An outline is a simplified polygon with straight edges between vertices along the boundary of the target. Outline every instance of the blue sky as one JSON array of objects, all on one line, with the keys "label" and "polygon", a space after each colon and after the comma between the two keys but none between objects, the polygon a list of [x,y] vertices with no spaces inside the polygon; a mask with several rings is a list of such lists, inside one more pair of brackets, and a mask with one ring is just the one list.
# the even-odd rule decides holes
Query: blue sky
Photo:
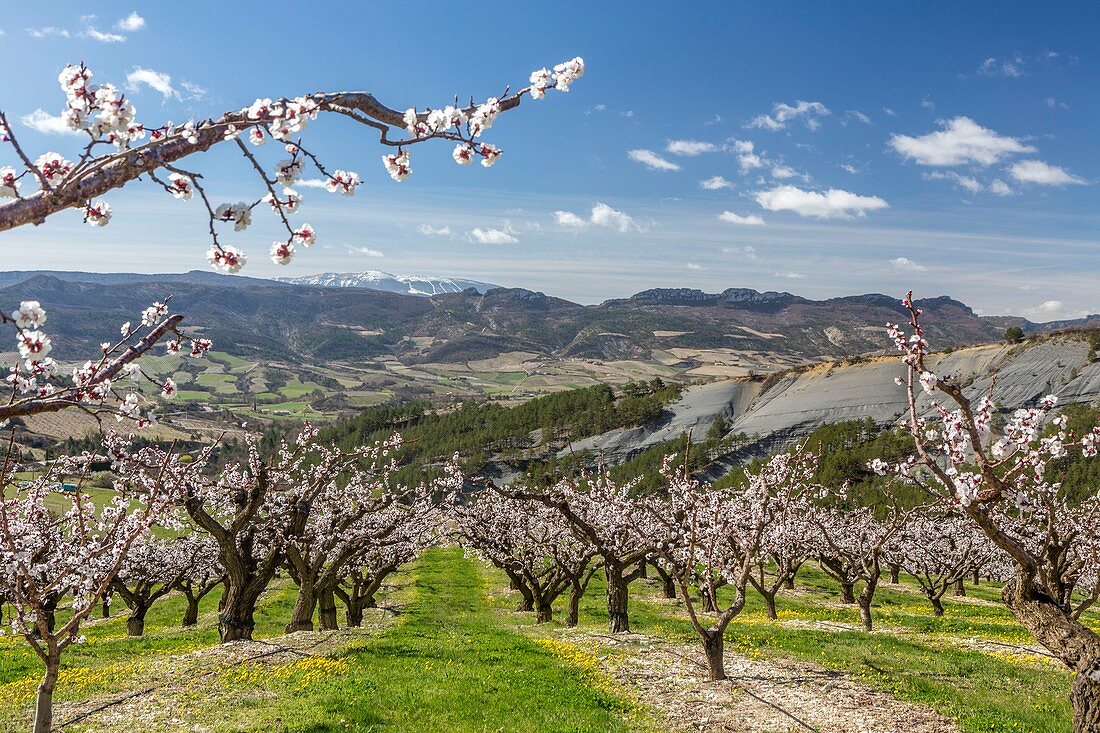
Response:
[{"label": "blue sky", "polygon": [[[31,151],[73,151],[78,139],[48,132],[64,101],[55,79],[63,64],[85,60],[100,80],[127,86],[145,124],[202,118],[247,105],[257,97],[349,89],[368,89],[392,107],[442,106],[456,94],[481,98],[524,84],[530,71],[581,54],[588,71],[568,94],[554,94],[502,116],[484,138],[506,150],[493,169],[455,166],[445,142],[412,148],[413,175],[399,185],[386,176],[370,131],[343,120],[319,119],[305,137],[330,166],[356,170],[366,184],[350,199],[307,188],[301,215],[318,230],[319,242],[282,269],[266,259],[276,222],[257,210],[256,225],[226,239],[251,255],[245,274],[268,276],[371,269],[470,277],[593,303],[656,286],[777,289],[817,298],[864,292],[951,294],[985,313],[1017,313],[1042,321],[1100,311],[1099,147],[1100,83],[1095,37],[1100,10],[1087,4],[831,3],[594,3],[581,9],[522,3],[383,5],[372,3],[213,3],[198,1],[183,4],[17,3],[1,17],[0,104]],[[39,227],[0,234],[3,266],[153,272],[205,268],[205,221],[197,207],[138,183],[107,197],[116,214],[106,229],[89,229],[74,212]],[[189,164],[205,173],[214,199],[232,202],[260,195],[246,163],[228,147]]]}]

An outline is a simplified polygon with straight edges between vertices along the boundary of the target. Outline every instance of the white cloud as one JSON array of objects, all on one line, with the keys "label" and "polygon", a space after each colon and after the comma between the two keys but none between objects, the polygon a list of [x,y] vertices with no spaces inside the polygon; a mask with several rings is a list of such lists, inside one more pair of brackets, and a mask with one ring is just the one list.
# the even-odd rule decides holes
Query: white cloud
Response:
[{"label": "white cloud", "polygon": [[653,151],[645,149],[636,149],[628,151],[628,157],[632,160],[640,163],[653,170],[676,171],[682,169],[679,165],[668,160],[662,157]]},{"label": "white cloud", "polygon": [[776,164],[772,167],[771,172],[772,178],[783,180],[800,175],[792,168],[785,165]]},{"label": "white cloud", "polygon": [[26,31],[32,38],[40,39],[52,36],[69,38],[71,34],[67,29],[55,27],[44,27],[40,28],[27,28]]},{"label": "white cloud", "polygon": [[872,122],[868,115],[858,110],[853,109],[846,112],[846,120],[854,119],[864,124],[868,125],[872,124]]},{"label": "white cloud", "polygon": [[733,139],[730,140],[732,150],[738,157],[740,168],[743,174],[751,170],[763,167],[764,163],[763,159],[755,153],[755,147],[753,142]]},{"label": "white cloud", "polygon": [[134,32],[143,28],[146,23],[145,19],[139,15],[135,10],[130,15],[120,20],[116,23],[116,27],[121,30],[127,32]]},{"label": "white cloud", "polygon": [[699,183],[700,187],[706,190],[715,190],[733,188],[733,183],[718,174],[707,179],[701,180]]},{"label": "white cloud", "polygon": [[780,185],[771,189],[754,192],[754,197],[760,206],[771,211],[792,211],[804,217],[849,219],[866,216],[866,212],[888,208],[888,203],[878,196],[865,196],[838,189],[828,189],[825,193],[805,190],[792,185]]},{"label": "white cloud", "polygon": [[742,216],[730,211],[724,211],[716,217],[717,219],[724,222],[740,225],[753,226],[761,226],[765,225],[765,221],[760,216],[752,215]]},{"label": "white cloud", "polygon": [[1066,171],[1060,167],[1051,165],[1039,160],[1023,160],[1015,163],[1008,169],[1011,177],[1018,182],[1042,185],[1053,185],[1057,186],[1072,185],[1084,185],[1087,181]]},{"label": "white cloud", "polygon": [[861,171],[852,164],[844,163],[845,164],[840,164],[840,168],[851,174],[856,175],[860,174]]},{"label": "white cloud", "polygon": [[323,179],[299,179],[294,185],[295,188],[313,188],[322,189],[326,188],[327,182]]},{"label": "white cloud", "polygon": [[84,31],[83,35],[99,42],[106,43],[116,43],[125,42],[126,37],[122,35],[108,32],[102,32],[90,26]]},{"label": "white cloud", "polygon": [[642,229],[631,216],[602,202],[597,202],[592,208],[588,219],[584,218],[570,211],[554,211],[555,221],[560,225],[568,228],[579,229],[591,226],[597,226],[615,229],[622,233]]},{"label": "white cloud", "polygon": [[883,112],[889,116],[894,117],[897,113],[892,108],[883,106]]},{"label": "white cloud", "polygon": [[715,144],[709,142],[692,140],[670,140],[666,147],[666,152],[675,155],[693,157],[704,153],[715,152],[719,149]]},{"label": "white cloud", "polygon": [[1014,194],[1014,190],[1006,183],[1000,179],[994,179],[989,185],[989,191],[998,196],[1008,196]]},{"label": "white cloud", "polygon": [[363,246],[356,247],[352,246],[348,246],[349,252],[355,254],[361,254],[369,257],[380,258],[384,257],[384,254],[380,251]]},{"label": "white cloud", "polygon": [[955,185],[964,189],[971,193],[977,193],[984,190],[984,186],[975,178],[959,174],[953,171],[934,171],[923,174],[922,177],[928,180],[947,180],[952,181]]},{"label": "white cloud", "polygon": [[920,165],[937,166],[950,166],[972,163],[987,166],[996,163],[1005,157],[1021,153],[1034,152],[1034,148],[1023,143],[1019,139],[1001,135],[994,131],[979,125],[968,117],[960,116],[941,123],[944,129],[916,137],[897,134],[892,135],[889,141],[890,146],[904,158],[913,160]]},{"label": "white cloud", "polygon": [[595,225],[618,229],[621,232],[626,232],[636,227],[634,220],[628,215],[621,211],[617,210],[606,204],[598,201],[591,211],[590,218],[591,223]]},{"label": "white cloud", "polygon": [[758,116],[748,123],[747,127],[764,129],[775,131],[786,128],[789,122],[798,118],[803,118],[805,126],[814,131],[820,126],[819,117],[830,115],[831,111],[821,103],[797,100],[793,106],[783,103],[775,103],[771,115],[764,114]]},{"label": "white cloud", "polygon": [[707,269],[702,266],[694,263],[688,262],[686,264],[686,268],[692,270],[698,271]]},{"label": "white cloud", "polygon": [[912,260],[906,257],[899,257],[891,260],[891,265],[896,269],[909,272],[926,271],[927,267],[923,266]]},{"label": "white cloud", "polygon": [[60,115],[54,116],[42,109],[36,109],[35,111],[20,118],[22,124],[43,134],[58,135],[79,135],[80,133],[71,129]]},{"label": "white cloud", "polygon": [[807,276],[805,274],[797,272],[790,271],[788,272],[777,272],[773,274],[777,277],[791,279],[803,279]]},{"label": "white cloud", "polygon": [[585,219],[570,211],[559,210],[554,212],[555,219],[559,225],[571,228],[582,228],[588,226],[589,222]]},{"label": "white cloud", "polygon": [[195,100],[202,100],[207,93],[207,89],[191,82],[186,80],[180,83],[183,88],[188,94],[190,99]]},{"label": "white cloud", "polygon": [[757,260],[758,256],[754,247],[747,245],[743,247],[724,247],[722,251],[725,253],[738,254],[743,255],[746,259],[753,260]]},{"label": "white cloud", "polygon": [[1051,96],[1046,98],[1045,102],[1048,108],[1053,108],[1057,107],[1064,110],[1069,110],[1069,105],[1064,101],[1060,101],[1055,98]]},{"label": "white cloud", "polygon": [[135,67],[126,77],[127,88],[132,92],[138,92],[141,86],[148,86],[161,94],[166,99],[173,97],[179,99],[181,94],[171,85],[171,78],[168,74],[150,69]]},{"label": "white cloud", "polygon": [[921,103],[922,108],[926,109],[931,110],[935,109],[935,104],[927,94],[923,99]]},{"label": "white cloud", "polygon": [[452,232],[449,226],[435,227],[428,224],[420,224],[417,230],[422,234],[428,236],[450,236]]},{"label": "white cloud", "polygon": [[467,238],[471,241],[483,244],[507,244],[518,243],[519,240],[506,231],[493,228],[476,228],[467,232]]},{"label": "white cloud", "polygon": [[1012,60],[999,60],[995,58],[988,58],[978,67],[977,74],[984,76],[1001,76],[1013,78],[1017,78],[1023,76],[1024,59],[1020,55],[1016,55]]}]

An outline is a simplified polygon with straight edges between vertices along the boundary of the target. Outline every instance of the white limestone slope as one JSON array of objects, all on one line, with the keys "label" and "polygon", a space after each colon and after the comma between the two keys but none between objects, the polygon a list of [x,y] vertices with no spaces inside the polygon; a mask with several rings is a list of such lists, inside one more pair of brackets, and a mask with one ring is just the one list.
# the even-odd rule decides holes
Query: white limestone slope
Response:
[{"label": "white limestone slope", "polygon": [[[692,430],[695,440],[701,441],[717,415],[726,419],[731,431],[759,437],[760,443],[746,452],[750,455],[784,447],[821,425],[868,417],[881,426],[896,424],[906,410],[904,391],[894,380],[905,373],[899,359],[892,355],[858,361],[823,364],[788,373],[764,388],[758,382],[731,380],[687,388],[680,400],[669,405],[664,421],[640,428],[614,430],[576,443],[573,450],[590,449],[604,454],[611,463],[624,460],[647,448]],[[1056,394],[1062,403],[1100,401],[1100,362],[1089,362],[1089,345],[1083,336],[1065,334],[1015,346],[987,345],[931,355],[926,364],[939,374],[954,374],[971,397],[986,393],[995,379],[994,400],[1001,411],[1031,405],[1044,395]],[[929,409],[929,398],[921,393],[920,405]]]}]

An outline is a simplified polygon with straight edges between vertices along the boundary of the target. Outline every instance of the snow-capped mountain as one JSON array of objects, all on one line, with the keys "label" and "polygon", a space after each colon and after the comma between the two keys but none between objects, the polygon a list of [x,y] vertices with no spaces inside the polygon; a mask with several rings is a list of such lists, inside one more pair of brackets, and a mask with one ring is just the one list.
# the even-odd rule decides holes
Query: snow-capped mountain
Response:
[{"label": "snow-capped mountain", "polygon": [[311,276],[287,278],[278,278],[279,281],[299,285],[307,285],[327,287],[345,287],[362,288],[422,296],[459,292],[473,287],[482,294],[502,286],[471,280],[424,275],[397,275],[375,270],[370,270],[359,273],[323,273]]}]

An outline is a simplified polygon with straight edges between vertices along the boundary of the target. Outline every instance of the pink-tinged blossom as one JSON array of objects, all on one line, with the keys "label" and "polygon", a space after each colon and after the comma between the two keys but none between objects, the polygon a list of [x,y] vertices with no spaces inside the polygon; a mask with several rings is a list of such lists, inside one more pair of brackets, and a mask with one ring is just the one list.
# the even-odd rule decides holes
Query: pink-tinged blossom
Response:
[{"label": "pink-tinged blossom", "polygon": [[403,182],[409,175],[411,171],[408,151],[400,151],[395,154],[390,154],[382,156],[384,166],[392,179],[398,182]]},{"label": "pink-tinged blossom", "polygon": [[214,213],[215,220],[229,222],[234,222],[234,231],[244,231],[251,223],[251,207],[242,201],[235,204],[222,204],[218,206]]},{"label": "pink-tinged blossom", "polygon": [[492,167],[498,158],[502,155],[502,151],[492,144],[483,143],[479,145],[477,152],[482,156],[481,165],[487,168]]},{"label": "pink-tinged blossom", "polygon": [[62,182],[72,169],[72,162],[66,159],[58,153],[48,152],[39,156],[35,161],[35,166],[41,173],[43,177],[49,185],[54,186]]},{"label": "pink-tinged blossom", "polygon": [[460,165],[470,165],[473,159],[474,151],[472,147],[466,144],[461,143],[456,145],[452,152],[452,156],[456,163]]},{"label": "pink-tinged blossom", "polygon": [[89,203],[85,208],[84,217],[84,221],[91,226],[98,227],[106,226],[110,221],[112,214],[110,205],[104,201],[94,201]]},{"label": "pink-tinged blossom", "polygon": [[169,182],[169,189],[173,197],[182,200],[190,200],[193,195],[193,190],[192,179],[188,176],[173,172],[169,174],[168,178]]},{"label": "pink-tinged blossom", "polygon": [[357,173],[343,170],[335,170],[326,182],[326,190],[330,192],[338,192],[344,195],[354,195],[357,186],[361,185],[361,181]]},{"label": "pink-tinged blossom", "polygon": [[15,169],[9,166],[0,167],[0,198],[15,198],[19,195],[18,193],[20,185]]},{"label": "pink-tinged blossom", "polygon": [[11,313],[11,317],[17,327],[22,329],[31,328],[37,328],[45,324],[47,317],[46,311],[41,306],[39,301],[22,301],[19,308]]},{"label": "pink-tinged blossom", "polygon": [[300,226],[294,231],[293,237],[293,241],[306,247],[312,246],[316,240],[316,235],[312,226],[307,223]]},{"label": "pink-tinged blossom", "polygon": [[237,274],[246,262],[246,255],[235,247],[228,245],[220,247],[211,247],[207,254],[208,260],[212,266],[223,270],[231,274]]},{"label": "pink-tinged blossom", "polygon": [[18,347],[21,358],[32,360],[38,360],[48,355],[52,347],[51,341],[49,337],[39,330],[24,330],[18,337]]},{"label": "pink-tinged blossom", "polygon": [[295,251],[294,245],[289,242],[274,242],[270,249],[270,256],[272,261],[278,265],[286,265],[290,263]]}]

